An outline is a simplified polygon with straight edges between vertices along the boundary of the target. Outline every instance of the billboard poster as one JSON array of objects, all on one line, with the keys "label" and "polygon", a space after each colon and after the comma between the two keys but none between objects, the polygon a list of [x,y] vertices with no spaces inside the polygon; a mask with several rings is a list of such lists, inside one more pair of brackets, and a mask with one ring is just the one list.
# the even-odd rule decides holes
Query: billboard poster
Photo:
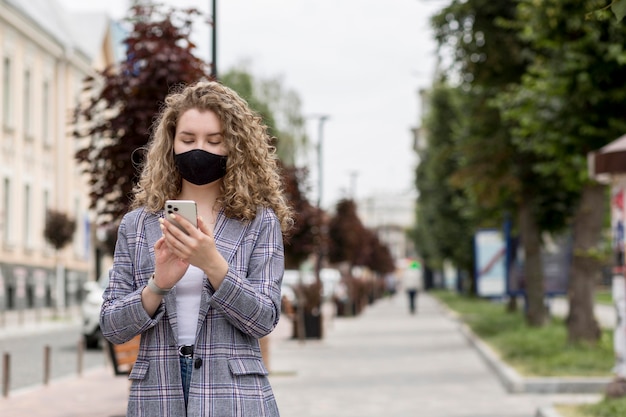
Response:
[{"label": "billboard poster", "polygon": [[625,245],[624,226],[626,218],[625,202],[626,186],[623,181],[619,182],[615,181],[612,187],[611,194],[611,215],[612,237],[614,256],[614,263],[612,283],[612,296],[617,317],[617,323],[614,332],[614,338],[615,366],[613,370],[616,375],[621,378],[626,378],[626,282],[624,276],[624,243]]},{"label": "billboard poster", "polygon": [[624,264],[624,229],[625,211],[624,207],[625,199],[625,187],[621,185],[615,185],[612,187],[611,200],[611,214],[612,236],[612,245],[615,258],[615,266],[620,267]]},{"label": "billboard poster", "polygon": [[477,295],[484,297],[500,297],[506,295],[506,241],[501,231],[494,229],[484,229],[478,231],[475,235],[476,285]]},{"label": "billboard poster", "polygon": [[[572,255],[572,241],[570,233],[564,233],[557,235],[544,234],[543,238],[543,244],[541,250],[541,256],[543,268],[545,291],[546,295],[558,295],[567,293],[567,289],[570,271]],[[509,240],[508,293],[512,295],[525,293],[525,284],[524,253],[519,236]]]}]

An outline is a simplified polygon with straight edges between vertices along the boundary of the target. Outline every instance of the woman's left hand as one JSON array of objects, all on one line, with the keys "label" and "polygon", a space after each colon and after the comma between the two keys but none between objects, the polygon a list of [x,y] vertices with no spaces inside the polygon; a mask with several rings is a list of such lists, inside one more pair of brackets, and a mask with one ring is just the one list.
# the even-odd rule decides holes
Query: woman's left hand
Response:
[{"label": "woman's left hand", "polygon": [[198,224],[198,228],[196,228],[188,221],[177,214],[176,221],[186,230],[187,234],[182,231],[169,221],[162,221],[164,239],[171,252],[181,260],[193,265],[203,270],[211,283],[214,289],[218,288],[228,271],[228,264],[217,249],[214,236],[200,216],[197,220]]}]

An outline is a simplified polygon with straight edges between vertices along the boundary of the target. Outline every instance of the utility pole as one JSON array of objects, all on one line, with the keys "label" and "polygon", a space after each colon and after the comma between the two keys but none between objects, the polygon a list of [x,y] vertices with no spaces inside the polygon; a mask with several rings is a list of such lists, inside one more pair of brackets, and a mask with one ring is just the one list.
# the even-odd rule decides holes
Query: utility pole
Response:
[{"label": "utility pole", "polygon": [[350,190],[349,195],[352,200],[356,201],[356,192],[357,178],[359,174],[358,171],[351,171],[350,174]]},{"label": "utility pole", "polygon": [[[324,123],[329,119],[329,115],[317,115],[309,117],[318,119],[318,134],[317,151],[318,173],[318,181],[317,210],[317,251],[315,265],[315,273],[316,285],[321,292],[322,286],[321,277],[320,277],[322,262],[325,253],[324,242],[324,237],[325,231],[323,226],[324,220],[322,206],[323,184],[323,131]],[[320,339],[323,337],[323,326],[322,301],[318,307],[318,327]]]},{"label": "utility pole", "polygon": [[212,36],[211,43],[212,47],[211,54],[212,58],[211,69],[211,78],[217,81],[217,0],[212,0]]},{"label": "utility pole", "polygon": [[322,262],[325,252],[324,243],[323,212],[322,208],[323,188],[323,131],[324,123],[328,120],[329,116],[327,115],[318,115],[318,141],[317,145],[318,173],[318,194],[317,199],[318,221],[318,244],[317,246],[318,250],[315,268],[315,275],[317,284],[321,285],[320,271],[321,271]]},{"label": "utility pole", "polygon": [[317,116],[318,120],[318,139],[317,148],[318,170],[318,189],[317,208],[321,210],[323,191],[323,131],[324,123],[328,120],[329,116],[327,115],[321,115]]}]

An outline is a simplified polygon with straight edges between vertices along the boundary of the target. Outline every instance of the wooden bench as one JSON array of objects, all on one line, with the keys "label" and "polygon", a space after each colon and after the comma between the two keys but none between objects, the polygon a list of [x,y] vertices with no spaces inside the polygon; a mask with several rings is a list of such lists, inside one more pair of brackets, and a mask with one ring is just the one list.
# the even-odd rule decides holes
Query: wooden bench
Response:
[{"label": "wooden bench", "polygon": [[127,375],[130,373],[138,355],[140,343],[140,335],[138,335],[129,341],[118,345],[107,341],[110,356],[114,370],[115,375]]}]

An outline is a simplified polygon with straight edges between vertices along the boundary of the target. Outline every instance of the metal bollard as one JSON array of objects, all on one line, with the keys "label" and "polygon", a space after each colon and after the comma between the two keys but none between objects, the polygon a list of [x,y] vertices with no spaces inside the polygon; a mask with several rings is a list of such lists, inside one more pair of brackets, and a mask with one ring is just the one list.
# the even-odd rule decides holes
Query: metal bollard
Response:
[{"label": "metal bollard", "polygon": [[77,344],[77,373],[80,378],[82,375],[83,368],[84,348],[84,340],[80,339]]},{"label": "metal bollard", "polygon": [[50,374],[50,347],[51,346],[48,345],[44,346],[44,367],[43,384],[48,386]]},{"label": "metal bollard", "polygon": [[4,353],[3,358],[3,371],[2,375],[3,385],[3,397],[7,398],[9,394],[10,372],[10,354],[8,353]]}]

